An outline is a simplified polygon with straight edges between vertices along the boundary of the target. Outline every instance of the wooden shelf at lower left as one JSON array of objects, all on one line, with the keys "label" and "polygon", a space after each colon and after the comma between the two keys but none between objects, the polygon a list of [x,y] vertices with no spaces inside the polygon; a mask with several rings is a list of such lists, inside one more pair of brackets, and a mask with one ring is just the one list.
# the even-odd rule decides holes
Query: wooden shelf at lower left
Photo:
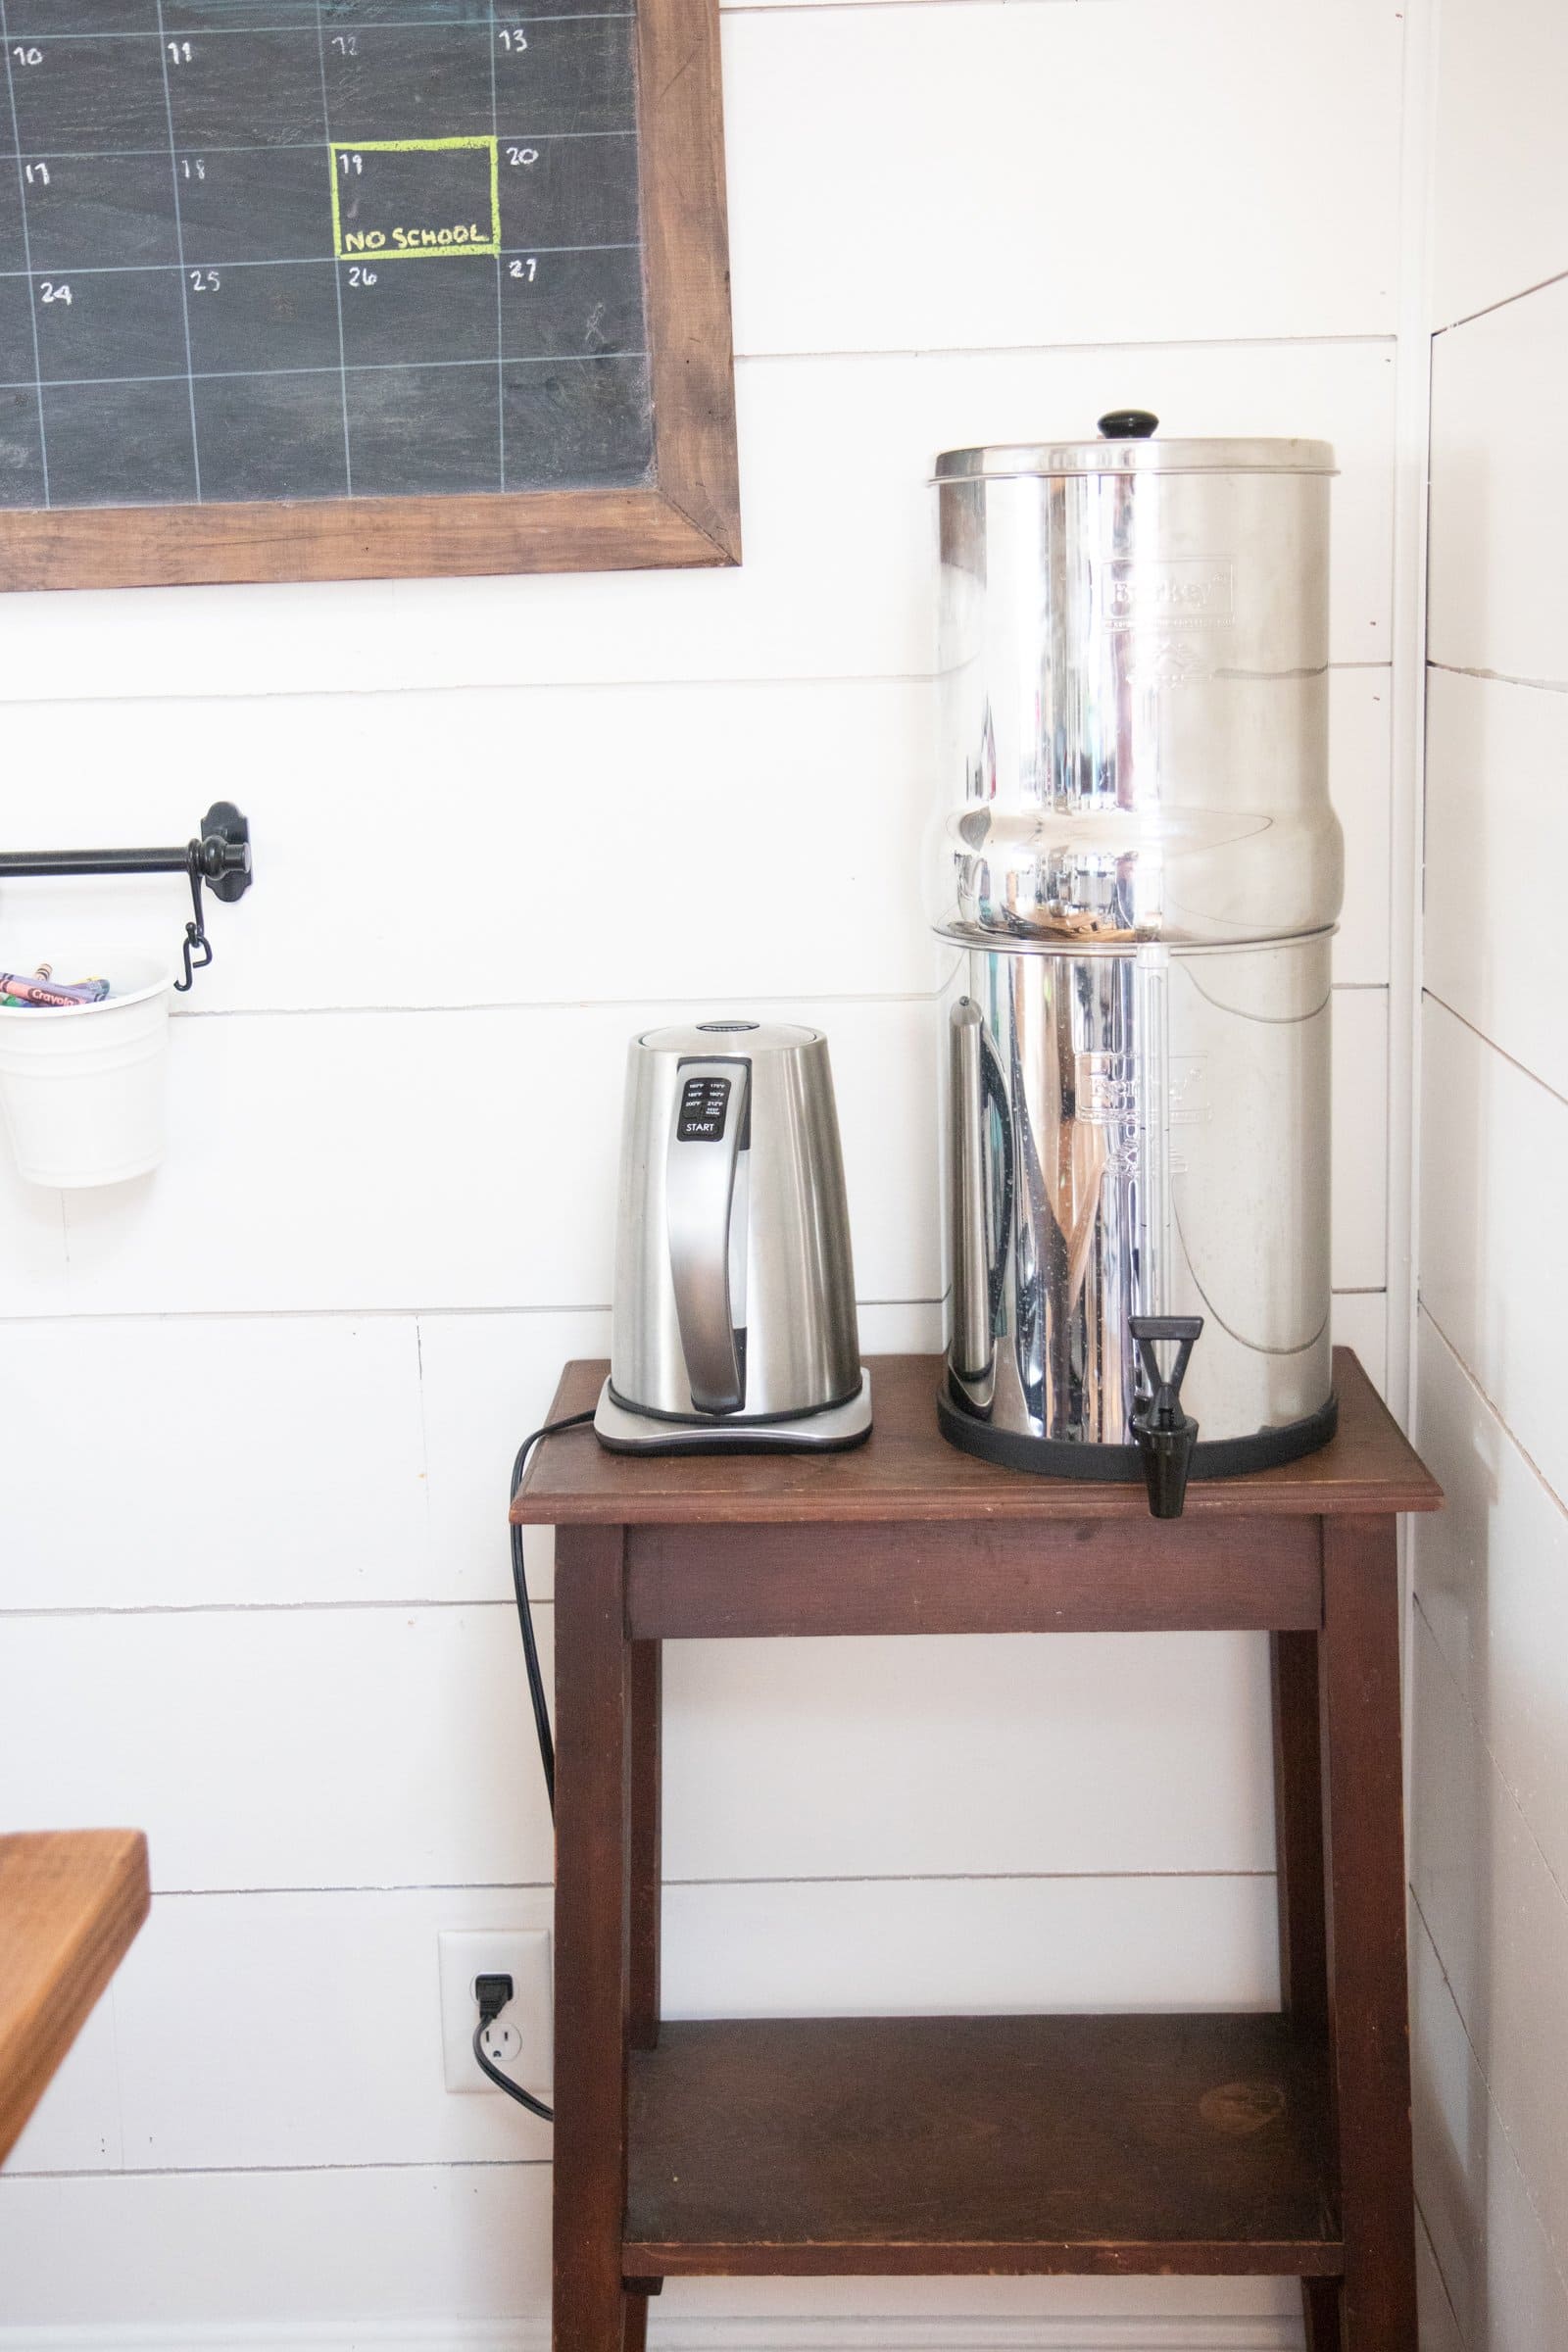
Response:
[{"label": "wooden shelf at lower left", "polygon": [[8,2155],[50,2080],[147,1915],[150,1897],[146,1838],[138,1830],[104,1830],[0,1836],[0,2163]]}]

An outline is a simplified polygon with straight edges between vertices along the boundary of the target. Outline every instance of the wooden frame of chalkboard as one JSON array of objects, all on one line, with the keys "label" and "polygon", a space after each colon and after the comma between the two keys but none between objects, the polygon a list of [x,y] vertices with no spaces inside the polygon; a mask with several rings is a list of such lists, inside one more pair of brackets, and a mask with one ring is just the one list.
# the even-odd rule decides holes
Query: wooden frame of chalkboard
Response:
[{"label": "wooden frame of chalkboard", "polygon": [[[412,496],[272,497],[196,503],[0,506],[0,588],[9,590],[720,566],[741,561],[716,0],[636,0],[634,39],[641,261],[653,447],[646,480],[619,486],[546,488]],[[17,121],[15,171],[26,174],[21,122]],[[18,22],[19,0],[10,0],[11,27]],[[503,17],[490,7],[492,37]]]}]

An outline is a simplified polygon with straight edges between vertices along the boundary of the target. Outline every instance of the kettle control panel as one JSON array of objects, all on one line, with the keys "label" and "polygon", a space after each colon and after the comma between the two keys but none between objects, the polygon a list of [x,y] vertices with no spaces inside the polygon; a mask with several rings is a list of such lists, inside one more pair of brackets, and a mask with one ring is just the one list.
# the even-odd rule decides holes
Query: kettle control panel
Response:
[{"label": "kettle control panel", "polygon": [[679,1143],[722,1141],[732,1082],[729,1078],[707,1072],[688,1077],[683,1084],[675,1127],[675,1141]]}]

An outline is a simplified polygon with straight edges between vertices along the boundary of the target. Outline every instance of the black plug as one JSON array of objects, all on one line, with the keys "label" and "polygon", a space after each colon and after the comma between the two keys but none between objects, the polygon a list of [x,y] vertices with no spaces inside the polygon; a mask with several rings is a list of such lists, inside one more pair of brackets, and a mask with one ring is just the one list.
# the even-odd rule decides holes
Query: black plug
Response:
[{"label": "black plug", "polygon": [[474,1983],[474,1993],[478,2004],[480,2032],[493,2022],[514,1997],[514,1980],[509,1974],[485,1974],[477,1977]]},{"label": "black plug", "polygon": [[514,1997],[514,1981],[510,1974],[495,1973],[476,1976],[473,1988],[479,2014],[472,2037],[472,2053],[478,2068],[488,2081],[546,2123],[553,2121],[553,2111],[550,2107],[511,2081],[488,2059],[483,2046],[484,2034]]}]

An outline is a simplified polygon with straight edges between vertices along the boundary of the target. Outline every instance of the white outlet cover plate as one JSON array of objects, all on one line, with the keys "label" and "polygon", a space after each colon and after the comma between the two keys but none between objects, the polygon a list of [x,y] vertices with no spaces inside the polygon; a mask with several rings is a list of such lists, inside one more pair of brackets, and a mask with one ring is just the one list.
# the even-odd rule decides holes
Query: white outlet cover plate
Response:
[{"label": "white outlet cover plate", "polygon": [[449,2092],[478,2091],[499,2098],[503,2095],[480,2074],[471,2049],[477,2014],[473,1984],[480,1974],[509,1974],[514,1981],[514,1998],[500,2018],[516,2029],[522,2045],[516,2059],[501,2069],[522,2087],[549,2102],[553,2083],[553,1997],[550,1932],[502,1929],[437,1933],[444,2076]]}]

